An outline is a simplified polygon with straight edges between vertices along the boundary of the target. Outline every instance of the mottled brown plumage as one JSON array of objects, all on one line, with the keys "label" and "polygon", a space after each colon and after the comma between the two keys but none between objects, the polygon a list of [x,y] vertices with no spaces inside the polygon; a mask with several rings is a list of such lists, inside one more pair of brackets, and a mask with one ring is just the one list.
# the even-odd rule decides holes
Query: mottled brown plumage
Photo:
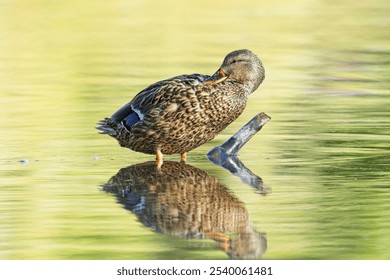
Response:
[{"label": "mottled brown plumage", "polygon": [[248,50],[237,50],[227,55],[218,71],[212,76],[197,74],[179,76],[157,82],[151,85],[140,92],[128,103],[110,117],[99,122],[97,129],[104,133],[116,138],[121,146],[129,148],[135,151],[151,154],[156,154],[158,161],[157,165],[161,167],[162,159],[162,154],[180,154],[185,161],[185,153],[209,141],[222,131],[242,113],[246,105],[248,95],[252,93],[260,85],[264,78],[264,68],[257,56]]}]

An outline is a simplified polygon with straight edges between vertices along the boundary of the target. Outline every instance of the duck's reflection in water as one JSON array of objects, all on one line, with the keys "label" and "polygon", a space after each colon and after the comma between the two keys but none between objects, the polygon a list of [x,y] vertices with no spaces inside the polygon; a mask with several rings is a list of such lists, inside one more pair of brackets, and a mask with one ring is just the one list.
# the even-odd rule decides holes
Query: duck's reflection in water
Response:
[{"label": "duck's reflection in water", "polygon": [[203,171],[188,164],[177,162],[164,162],[160,170],[156,169],[155,162],[147,162],[123,168],[103,186],[103,190],[116,194],[118,201],[135,214],[144,225],[164,234],[182,238],[204,238],[213,239],[218,243],[218,247],[222,249],[233,259],[255,259],[261,257],[266,250],[267,246],[266,234],[255,231],[250,225],[248,213],[242,202],[230,193],[225,186],[218,182],[217,178]]}]

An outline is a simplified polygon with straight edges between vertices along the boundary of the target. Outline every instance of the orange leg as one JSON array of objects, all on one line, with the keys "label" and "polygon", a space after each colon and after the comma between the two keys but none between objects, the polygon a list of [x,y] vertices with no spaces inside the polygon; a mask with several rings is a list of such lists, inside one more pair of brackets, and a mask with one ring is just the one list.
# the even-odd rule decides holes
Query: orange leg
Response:
[{"label": "orange leg", "polygon": [[160,169],[163,163],[163,155],[159,149],[157,150],[156,151],[156,163],[157,169]]},{"label": "orange leg", "polygon": [[230,238],[226,235],[222,233],[218,232],[209,232],[205,234],[207,238],[214,240],[218,243],[219,248],[220,248],[226,252],[229,248],[229,244]]},{"label": "orange leg", "polygon": [[181,160],[182,162],[186,162],[187,158],[186,152],[182,153],[181,154]]}]

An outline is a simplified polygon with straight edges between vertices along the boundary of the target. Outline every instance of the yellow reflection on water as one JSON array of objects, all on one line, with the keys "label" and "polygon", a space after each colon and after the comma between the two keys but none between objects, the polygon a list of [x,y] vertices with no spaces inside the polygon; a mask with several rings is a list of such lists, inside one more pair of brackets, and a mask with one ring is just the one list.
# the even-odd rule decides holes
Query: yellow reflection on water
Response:
[{"label": "yellow reflection on water", "polygon": [[[117,205],[112,197],[101,192],[99,186],[124,166],[151,160],[150,156],[139,154],[120,148],[113,139],[96,134],[94,127],[97,120],[109,115],[146,86],[157,80],[184,73],[214,73],[225,54],[234,49],[247,48],[258,54],[266,66],[266,79],[258,91],[253,94],[243,115],[214,140],[189,154],[189,163],[215,176],[246,205],[253,228],[267,232],[269,245],[264,258],[277,259],[326,258],[390,258],[388,251],[390,217],[388,184],[389,144],[388,111],[390,83],[387,76],[390,59],[388,25],[389,3],[383,0],[357,3],[353,1],[326,2],[297,0],[291,1],[200,1],[189,3],[177,1],[3,1],[0,5],[0,143],[1,147],[0,162],[0,259],[79,259],[228,258],[214,245],[185,240],[174,240],[145,228],[135,217]],[[208,162],[205,155],[210,149],[224,141],[261,110],[272,116],[272,121],[240,151],[240,158],[255,174],[259,174],[272,188],[272,194],[266,197],[256,196],[253,191],[228,172]]]}]

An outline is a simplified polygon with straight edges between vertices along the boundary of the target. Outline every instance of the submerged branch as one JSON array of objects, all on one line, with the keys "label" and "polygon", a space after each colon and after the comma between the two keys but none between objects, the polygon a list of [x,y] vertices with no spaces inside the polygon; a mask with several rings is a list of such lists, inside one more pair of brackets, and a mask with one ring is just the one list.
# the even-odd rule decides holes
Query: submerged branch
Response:
[{"label": "submerged branch", "polygon": [[263,182],[261,178],[252,172],[238,159],[237,154],[240,149],[271,119],[269,116],[262,112],[257,115],[253,118],[230,138],[230,139],[221,145],[214,148],[207,154],[208,159],[215,164],[221,166],[240,178],[245,183],[255,188],[261,194],[267,194],[270,192],[270,188],[263,184]]},{"label": "submerged branch", "polygon": [[210,160],[214,162],[223,162],[227,157],[232,156],[236,156],[238,152],[257,132],[261,130],[261,129],[271,118],[263,112],[254,117],[245,125],[238,131],[227,141],[221,145],[214,148],[210,151],[207,155]]}]

